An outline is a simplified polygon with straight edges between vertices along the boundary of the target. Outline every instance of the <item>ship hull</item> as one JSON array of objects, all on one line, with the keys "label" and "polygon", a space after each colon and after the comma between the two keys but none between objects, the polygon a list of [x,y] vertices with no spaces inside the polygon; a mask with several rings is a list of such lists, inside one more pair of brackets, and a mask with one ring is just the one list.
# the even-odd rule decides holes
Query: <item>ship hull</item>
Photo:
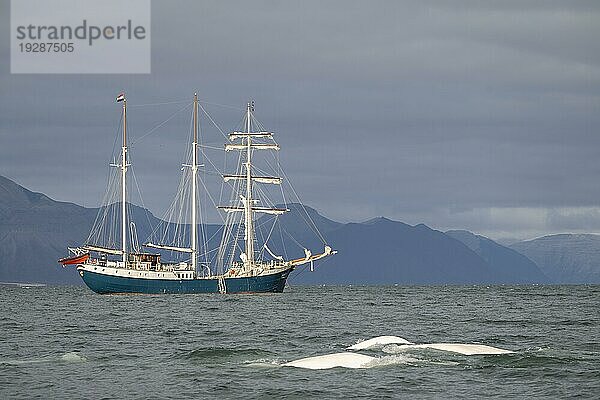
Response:
[{"label": "ship hull", "polygon": [[[87,270],[83,271],[80,270],[80,274],[85,284],[93,291],[100,294],[132,293],[149,294],[183,294],[206,293],[222,293],[219,289],[219,282],[218,278],[181,280],[165,279],[148,279],[109,275]],[[253,277],[224,278],[225,289],[224,293],[232,294],[239,293],[279,293],[283,292],[287,278],[292,268],[272,274]]]}]

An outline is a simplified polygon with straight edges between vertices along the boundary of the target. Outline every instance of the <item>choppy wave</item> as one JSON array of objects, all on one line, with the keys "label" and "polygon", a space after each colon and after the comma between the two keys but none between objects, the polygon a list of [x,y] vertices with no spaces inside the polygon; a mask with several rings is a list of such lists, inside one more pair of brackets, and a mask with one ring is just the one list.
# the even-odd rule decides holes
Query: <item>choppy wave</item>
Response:
[{"label": "choppy wave", "polygon": [[259,357],[271,354],[269,351],[259,349],[243,348],[235,349],[237,348],[211,347],[204,347],[196,349],[190,351],[185,354],[184,358],[196,361],[215,361],[227,359],[251,357],[252,356]]},{"label": "choppy wave", "polygon": [[283,366],[287,361],[276,359],[258,358],[260,359],[247,360],[242,363],[246,366],[253,368],[277,368]]}]

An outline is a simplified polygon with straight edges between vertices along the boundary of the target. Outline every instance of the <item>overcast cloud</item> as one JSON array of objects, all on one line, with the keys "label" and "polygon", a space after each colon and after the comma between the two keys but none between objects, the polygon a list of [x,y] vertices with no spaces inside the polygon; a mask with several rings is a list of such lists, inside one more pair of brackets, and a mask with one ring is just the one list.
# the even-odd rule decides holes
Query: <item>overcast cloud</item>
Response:
[{"label": "overcast cloud", "polygon": [[[120,113],[113,97],[124,89],[132,106],[129,120],[133,141],[181,108],[182,104],[134,108],[135,104],[191,99],[195,90],[205,102],[237,106],[241,109],[204,105],[224,131],[235,128],[247,99],[255,98],[258,118],[276,133],[282,148],[281,160],[303,201],[331,218],[343,221],[365,220],[379,215],[411,223],[425,223],[437,229],[463,228],[498,238],[525,238],[553,232],[600,232],[600,3],[569,1],[413,1],[252,1],[152,1],[152,75],[11,75],[9,59],[9,2],[2,0],[0,7],[0,59],[0,174],[59,200],[97,207],[103,192]],[[189,115],[183,112],[153,135],[133,146],[132,154],[145,205],[161,216],[178,182],[178,165],[187,134]],[[204,142],[220,146],[223,138],[216,129],[203,120]]]}]

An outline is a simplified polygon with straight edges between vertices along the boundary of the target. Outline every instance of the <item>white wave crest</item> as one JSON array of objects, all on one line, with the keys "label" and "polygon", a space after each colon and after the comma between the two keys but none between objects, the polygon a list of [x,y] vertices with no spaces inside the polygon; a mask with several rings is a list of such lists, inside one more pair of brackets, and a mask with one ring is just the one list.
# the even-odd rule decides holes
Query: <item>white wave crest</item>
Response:
[{"label": "white wave crest", "polygon": [[406,356],[408,355],[395,354],[397,355],[391,355],[375,358],[371,361],[363,366],[363,368],[371,368],[388,366],[393,365],[417,365],[417,364],[426,362],[428,361]]},{"label": "white wave crest", "polygon": [[66,362],[74,362],[72,363],[79,362],[86,362],[87,360],[85,357],[76,352],[68,352],[70,353],[66,353],[61,356],[60,355],[60,360]]},{"label": "white wave crest", "polygon": [[282,366],[282,362],[280,361],[261,358],[261,359],[252,360],[246,361],[244,362],[245,366],[255,368],[273,368],[280,367]]}]

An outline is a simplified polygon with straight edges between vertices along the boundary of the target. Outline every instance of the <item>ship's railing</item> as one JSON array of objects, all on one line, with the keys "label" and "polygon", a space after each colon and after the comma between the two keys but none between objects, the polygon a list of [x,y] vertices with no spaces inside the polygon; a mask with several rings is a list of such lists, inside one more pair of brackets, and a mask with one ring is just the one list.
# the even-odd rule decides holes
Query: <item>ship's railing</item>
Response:
[{"label": "ship's railing", "polygon": [[[169,272],[178,271],[191,271],[192,265],[185,262],[177,263],[165,263],[156,264],[152,262],[133,260],[129,260],[125,269],[129,269],[143,271]],[[87,265],[117,268],[124,268],[122,262],[118,261],[108,260],[105,258],[90,258],[84,263]]]},{"label": "ship's railing", "polygon": [[[285,267],[287,265],[283,262],[278,260],[271,260],[269,261],[255,261],[253,264],[253,269],[276,269]],[[236,261],[232,263],[230,268],[235,269],[243,269],[245,263]]]}]

